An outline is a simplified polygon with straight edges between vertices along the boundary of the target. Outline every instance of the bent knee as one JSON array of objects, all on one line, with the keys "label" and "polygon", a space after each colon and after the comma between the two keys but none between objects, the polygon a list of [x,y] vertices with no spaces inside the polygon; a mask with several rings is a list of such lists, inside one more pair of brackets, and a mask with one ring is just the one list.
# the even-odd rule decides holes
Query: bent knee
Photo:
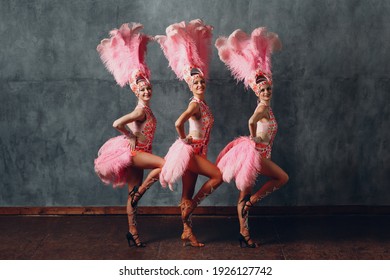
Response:
[{"label": "bent knee", "polygon": [[280,176],[279,180],[281,184],[282,185],[286,184],[289,180],[289,177],[287,173],[283,173],[281,177]]},{"label": "bent knee", "polygon": [[212,179],[215,180],[216,184],[220,185],[223,181],[222,174],[220,170],[218,169],[217,173],[216,171]]},{"label": "bent knee", "polygon": [[166,162],[164,158],[160,157],[159,156],[159,160],[158,163],[160,168],[164,168],[162,167],[164,166]]}]

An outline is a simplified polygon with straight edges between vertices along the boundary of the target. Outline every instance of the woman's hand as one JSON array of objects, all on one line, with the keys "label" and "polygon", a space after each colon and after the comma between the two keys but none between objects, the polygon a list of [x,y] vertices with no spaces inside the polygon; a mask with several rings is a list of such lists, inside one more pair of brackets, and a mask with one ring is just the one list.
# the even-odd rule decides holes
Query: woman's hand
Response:
[{"label": "woman's hand", "polygon": [[125,133],[126,137],[128,138],[129,144],[130,145],[128,145],[131,151],[134,151],[136,146],[137,140],[137,136],[132,133],[131,131],[127,131],[127,133]]},{"label": "woman's hand", "polygon": [[134,151],[136,147],[137,138],[135,136],[133,137],[129,137],[129,147],[131,151]]},{"label": "woman's hand", "polygon": [[147,141],[147,140],[146,136],[142,133],[140,132],[136,132],[135,135],[137,139],[139,142],[143,142],[143,143]]},{"label": "woman's hand", "polygon": [[189,144],[187,145],[191,144],[193,139],[191,135],[187,135],[186,138],[180,138],[180,140],[185,144]]},{"label": "woman's hand", "polygon": [[257,144],[261,142],[262,142],[262,138],[258,136],[254,137],[250,136],[250,138],[253,142]]}]

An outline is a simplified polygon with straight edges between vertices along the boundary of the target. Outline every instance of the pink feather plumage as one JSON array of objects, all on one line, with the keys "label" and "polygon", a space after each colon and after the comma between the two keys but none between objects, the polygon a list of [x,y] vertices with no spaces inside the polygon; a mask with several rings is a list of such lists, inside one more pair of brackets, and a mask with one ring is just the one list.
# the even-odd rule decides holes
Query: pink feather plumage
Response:
[{"label": "pink feather plumage", "polygon": [[216,163],[222,174],[224,181],[228,183],[232,180],[235,180],[237,188],[242,191],[253,186],[258,175],[261,169],[261,158],[259,152],[256,150],[254,142],[249,139],[249,137],[239,137],[228,144],[220,153],[217,158]]},{"label": "pink feather plumage", "polygon": [[270,57],[273,52],[281,49],[281,43],[277,34],[269,32],[264,26],[254,29],[250,36],[240,29],[235,30],[228,38],[224,37],[219,37],[216,41],[215,45],[218,50],[219,57],[227,66],[231,71],[234,77],[239,81],[244,81],[245,87],[249,87],[249,80],[258,69],[265,73],[271,73],[271,62]]},{"label": "pink feather plumage", "polygon": [[193,154],[193,150],[192,146],[185,144],[178,138],[172,145],[169,150],[165,158],[165,163],[160,174],[160,183],[164,188],[168,185],[173,192],[173,185],[178,179],[182,177],[185,171],[188,167],[189,162]]},{"label": "pink feather plumage", "polygon": [[166,35],[159,35],[155,36],[155,40],[159,43],[165,55],[169,62],[169,65],[176,75],[179,80],[183,80],[185,70],[189,67],[197,67],[201,69],[206,78],[208,77],[208,68],[211,52],[212,26],[206,25],[199,18],[191,21],[187,24],[183,21],[179,23],[172,24],[166,28]]},{"label": "pink feather plumage", "polygon": [[122,186],[126,184],[128,180],[129,172],[129,166],[131,166],[132,161],[132,157],[131,152],[129,146],[129,141],[127,137],[123,135],[119,135],[121,136],[114,137],[105,142],[98,152],[98,156],[94,162],[95,167],[95,171],[101,180],[106,184],[113,184],[114,187],[118,186]]},{"label": "pink feather plumage", "polygon": [[125,23],[118,29],[110,30],[110,38],[102,40],[100,44],[97,46],[97,50],[100,55],[101,59],[106,67],[113,75],[117,83],[122,87],[129,83],[129,78],[134,71],[139,70],[144,73],[149,80],[150,72],[145,62],[145,56],[147,45],[151,38],[144,34],[140,33],[140,31],[143,27],[143,25],[139,23]]}]

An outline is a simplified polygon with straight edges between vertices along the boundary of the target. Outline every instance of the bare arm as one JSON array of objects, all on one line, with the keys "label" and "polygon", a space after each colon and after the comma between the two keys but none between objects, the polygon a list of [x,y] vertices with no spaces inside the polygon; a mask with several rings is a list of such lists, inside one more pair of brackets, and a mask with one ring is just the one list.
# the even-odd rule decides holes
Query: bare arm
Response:
[{"label": "bare arm", "polygon": [[116,129],[122,133],[126,135],[129,135],[129,131],[126,128],[126,124],[139,120],[144,120],[145,118],[145,113],[142,108],[137,108],[132,112],[114,121],[113,126]]},{"label": "bare arm", "polygon": [[257,131],[256,133],[257,127],[257,122],[259,121],[266,116],[266,107],[261,105],[255,111],[249,120],[248,123],[250,134],[251,137],[254,138],[257,136]]},{"label": "bare arm", "polygon": [[188,121],[189,118],[199,112],[199,104],[195,102],[191,102],[186,110],[187,111],[184,111],[176,121],[175,124],[176,129],[178,134],[181,139],[185,139],[186,137],[184,126],[185,122]]}]

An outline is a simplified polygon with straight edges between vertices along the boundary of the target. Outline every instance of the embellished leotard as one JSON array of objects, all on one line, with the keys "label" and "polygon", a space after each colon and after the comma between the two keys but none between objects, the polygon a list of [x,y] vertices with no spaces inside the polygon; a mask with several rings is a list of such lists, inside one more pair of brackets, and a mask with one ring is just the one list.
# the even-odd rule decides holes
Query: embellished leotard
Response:
[{"label": "embellished leotard", "polygon": [[199,120],[195,120],[191,118],[189,120],[189,131],[195,131],[199,133],[200,137],[194,137],[192,142],[190,145],[194,148],[194,153],[202,156],[203,157],[207,157],[208,145],[210,137],[210,133],[214,122],[214,119],[210,109],[204,101],[193,97],[190,103],[195,102],[199,104],[200,108],[201,116]]},{"label": "embellished leotard", "polygon": [[[98,155],[94,162],[95,166],[95,171],[102,181],[107,184],[113,184],[113,186],[122,186],[127,184],[129,178],[132,174],[131,173],[132,158],[136,153],[133,151],[129,151],[129,140],[127,136],[123,135],[121,135],[108,139],[99,150]],[[146,117],[144,122],[136,121],[127,125],[130,129],[137,137],[135,151],[142,151],[150,153],[152,152],[152,143],[156,127],[156,119],[148,106],[142,104],[138,104],[135,109],[140,108],[144,110]]]},{"label": "embellished leotard", "polygon": [[138,104],[135,109],[142,108],[146,115],[146,119],[142,123],[137,121],[130,123],[128,126],[131,130],[137,137],[137,141],[135,149],[137,151],[142,151],[150,153],[152,152],[152,144],[154,137],[155,132],[157,123],[157,121],[151,109],[147,106],[142,104]]},{"label": "embellished leotard", "polygon": [[270,159],[271,158],[271,154],[273,142],[276,135],[278,126],[276,120],[272,111],[271,107],[269,107],[269,113],[270,119],[266,122],[258,121],[257,124],[257,135],[261,135],[263,140],[262,142],[256,144],[256,148],[260,153],[261,157],[264,158]]}]

